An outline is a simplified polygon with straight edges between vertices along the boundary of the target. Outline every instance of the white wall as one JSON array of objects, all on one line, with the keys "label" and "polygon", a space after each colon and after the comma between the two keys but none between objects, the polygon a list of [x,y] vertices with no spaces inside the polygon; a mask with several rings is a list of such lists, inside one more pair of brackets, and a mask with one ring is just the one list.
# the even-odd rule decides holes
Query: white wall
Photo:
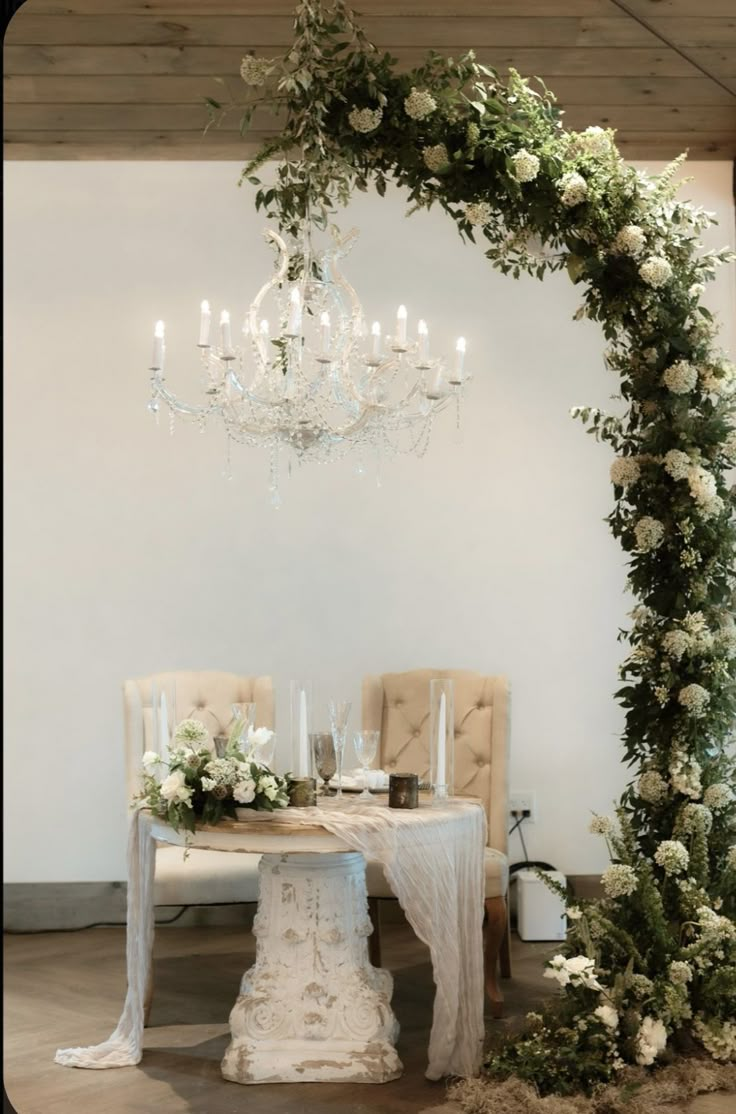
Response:
[{"label": "white wall", "polygon": [[[463,245],[441,212],[404,218],[402,198],[358,197],[345,220],[363,230],[347,268],[370,316],[389,322],[399,301],[429,320],[435,342],[466,334],[474,380],[468,392],[462,445],[455,444],[452,414],[442,416],[426,459],[400,458],[383,466],[383,485],[355,476],[348,464],[305,467],[284,484],[282,510],[268,506],[266,455],[243,449],[234,455],[234,481],[222,479],[224,440],[216,431],[156,428],[146,408],[152,324],[160,316],[167,322],[169,375],[175,385],[177,363],[193,362],[200,298],[241,311],[266,275],[270,260],[248,193],[234,188],[240,167],[230,163],[16,163],[6,164],[6,645],[5,764],[6,882],[112,880],[124,877],[125,817],[120,688],[124,678],[163,669],[214,668],[273,673],[278,689],[278,723],[286,740],[289,677],[311,675],[322,702],[332,693],[351,694],[357,727],[360,677],[366,672],[432,666],[506,672],[513,683],[512,789],[537,792],[538,823],[528,831],[529,854],[571,872],[596,871],[605,864],[601,846],[585,833],[590,809],[606,810],[627,780],[618,758],[621,716],[611,697],[622,650],[614,638],[625,617],[623,558],[602,521],[610,506],[609,455],[567,417],[570,404],[605,404],[617,385],[602,366],[603,339],[591,323],[571,324],[579,293],[562,277],[514,282],[496,274],[479,251]],[[730,164],[694,163],[687,195],[722,215],[710,245],[734,242]],[[734,291],[734,272],[720,274],[710,302],[730,314]]]}]

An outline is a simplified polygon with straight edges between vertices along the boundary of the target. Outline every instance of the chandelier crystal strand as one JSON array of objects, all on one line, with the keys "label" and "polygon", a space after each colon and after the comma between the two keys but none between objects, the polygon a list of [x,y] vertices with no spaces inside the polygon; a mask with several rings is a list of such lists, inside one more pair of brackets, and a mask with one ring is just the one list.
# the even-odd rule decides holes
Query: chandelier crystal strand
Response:
[{"label": "chandelier crystal strand", "polygon": [[358,238],[356,229],[341,238],[334,234],[328,250],[313,250],[309,221],[302,238],[290,251],[281,235],[270,230],[263,235],[278,253],[273,274],[253,299],[235,344],[230,314],[224,309],[219,316],[219,327],[214,328],[209,301],[201,302],[198,345],[203,373],[203,401],[197,405],[185,402],[169,391],[164,374],[164,325],[158,321],[154,337],[149,409],[157,416],[160,402],[168,406],[172,424],[175,416],[196,421],[203,432],[209,417],[222,421],[229,441],[270,450],[270,491],[273,504],[280,505],[279,452],[284,447],[289,471],[292,461],[329,462],[355,449],[361,461],[364,449],[374,450],[378,458],[400,452],[425,453],[435,415],[463,390],[468,377],[463,368],[465,341],[460,337],[452,368],[432,353],[427,322],[418,321],[415,340],[410,337],[408,308],[400,305],[393,330],[386,336],[377,320],[368,328],[358,296],[341,271],[340,262]]}]

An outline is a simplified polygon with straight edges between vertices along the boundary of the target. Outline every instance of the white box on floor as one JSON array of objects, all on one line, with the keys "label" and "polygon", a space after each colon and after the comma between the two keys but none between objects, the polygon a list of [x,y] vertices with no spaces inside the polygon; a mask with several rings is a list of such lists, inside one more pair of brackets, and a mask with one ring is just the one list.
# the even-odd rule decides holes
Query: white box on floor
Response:
[{"label": "white box on floor", "polygon": [[[566,934],[565,903],[557,894],[550,890],[536,873],[530,870],[522,870],[517,873],[517,925],[520,938],[524,941],[546,941],[565,940]],[[565,888],[567,883],[565,875],[558,871],[543,872]]]}]

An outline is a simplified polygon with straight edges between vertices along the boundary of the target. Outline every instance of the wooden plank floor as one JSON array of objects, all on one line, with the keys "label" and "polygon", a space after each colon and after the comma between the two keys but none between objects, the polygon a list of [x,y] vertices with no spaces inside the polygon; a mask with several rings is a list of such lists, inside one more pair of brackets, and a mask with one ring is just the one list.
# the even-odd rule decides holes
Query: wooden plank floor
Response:
[{"label": "wooden plank floor", "polygon": [[[264,1085],[246,1088],[223,1080],[219,1064],[228,1041],[227,1019],[243,971],[254,959],[254,940],[247,927],[158,928],[155,943],[156,994],[142,1062],[138,1067],[95,1071],[64,1068],[53,1063],[56,1047],[95,1043],[108,1037],[117,1022],[125,991],[125,931],[117,928],[5,937],[5,1088],[17,1114],[149,1114],[237,1114],[288,1114],[418,1114],[444,1104],[445,1085],[424,1079],[434,986],[427,951],[404,923],[387,923],[383,928],[384,963],[395,977],[394,1009],[401,1025],[398,1050],[405,1067],[403,1078],[383,1086],[332,1084]],[[542,977],[544,959],[556,950],[552,944],[523,944],[513,939],[514,979],[505,984],[508,1019],[501,1023],[488,1020],[487,1026],[516,1025],[551,989]],[[734,1096],[708,1095],[696,1101],[689,1114],[734,1114]]]}]

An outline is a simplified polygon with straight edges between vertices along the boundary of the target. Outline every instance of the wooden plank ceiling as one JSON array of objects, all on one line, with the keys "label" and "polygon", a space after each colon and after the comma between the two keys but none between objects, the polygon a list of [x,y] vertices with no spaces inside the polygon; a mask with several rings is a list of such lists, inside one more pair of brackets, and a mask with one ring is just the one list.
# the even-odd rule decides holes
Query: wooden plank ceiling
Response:
[{"label": "wooden plank ceiling", "polygon": [[[240,97],[239,63],[246,50],[273,57],[292,40],[292,0],[26,0],[9,25],[4,46],[5,156],[12,159],[243,159],[254,145],[239,138],[237,116],[204,135],[203,97],[223,95],[214,77],[226,78],[235,95]],[[566,111],[565,124],[576,129],[595,124],[616,127],[621,151],[629,158],[670,158],[687,148],[691,158],[728,159],[736,158],[736,0],[354,0],[368,34],[378,46],[394,53],[405,67],[416,64],[430,47],[455,56],[472,46],[479,59],[505,72],[509,66],[544,79]],[[268,120],[262,120],[256,141],[268,132]]]}]

